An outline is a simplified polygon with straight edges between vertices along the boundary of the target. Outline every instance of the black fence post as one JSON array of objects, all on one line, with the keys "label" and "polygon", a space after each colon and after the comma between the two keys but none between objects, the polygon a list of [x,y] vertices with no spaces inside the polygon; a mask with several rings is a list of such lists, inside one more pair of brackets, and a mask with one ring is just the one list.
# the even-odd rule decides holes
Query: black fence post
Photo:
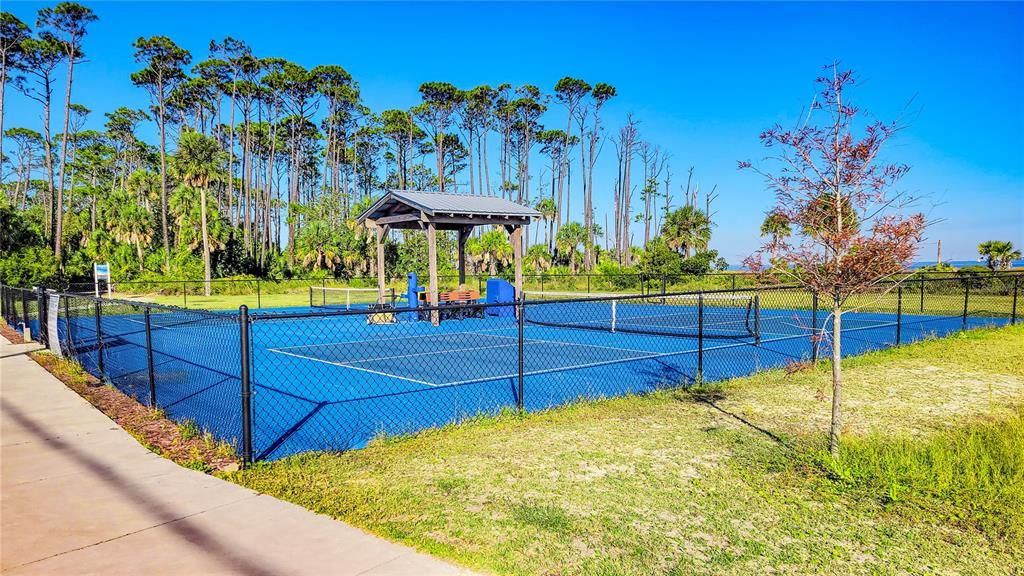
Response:
[{"label": "black fence post", "polygon": [[187,309],[187,281],[183,281],[182,283],[183,289],[183,307]]},{"label": "black fence post", "polygon": [[157,405],[153,353],[151,326],[151,311],[148,306],[144,308],[144,325],[147,360],[147,368],[149,392],[149,406],[155,409]]},{"label": "black fence post", "polygon": [[69,354],[74,354],[73,340],[71,331],[70,314],[70,297],[66,296],[62,296],[64,307],[64,314],[66,338],[66,349]]},{"label": "black fence post", "polygon": [[261,283],[259,279],[256,280],[257,296],[257,309],[262,308],[261,303]]},{"label": "black fence post", "polygon": [[1017,314],[1017,303],[1018,299],[1019,275],[1014,275],[1014,281],[1011,316],[1011,325],[1016,324]]},{"label": "black fence post", "polygon": [[704,298],[703,291],[698,291],[698,346],[697,369],[696,380],[698,385],[703,382],[704,339]]},{"label": "black fence post", "polygon": [[966,330],[967,326],[968,307],[969,299],[970,286],[970,282],[969,278],[965,278],[964,283],[964,303],[962,317],[962,329]]},{"label": "black fence post", "polygon": [[755,293],[754,298],[754,323],[755,341],[755,345],[760,345],[761,340],[760,317],[760,297],[759,293]]},{"label": "black fence post", "polygon": [[661,293],[666,295],[667,291],[667,275],[662,274],[662,280]]},{"label": "black fence post", "polygon": [[812,322],[811,353],[811,358],[812,364],[816,364],[818,359],[818,343],[819,339],[818,332],[818,312],[819,304],[817,292],[812,292]]},{"label": "black fence post", "polygon": [[920,283],[920,306],[919,310],[922,314],[924,311],[925,284],[925,280],[924,276],[921,276]]},{"label": "black fence post", "polygon": [[895,343],[898,347],[901,343],[902,308],[902,286],[897,286],[897,312],[896,335]]},{"label": "black fence post", "polygon": [[100,298],[94,302],[95,310],[96,349],[97,351],[97,365],[101,380],[105,380],[105,372],[103,348],[102,329],[102,324],[101,320],[102,312],[102,306]]},{"label": "black fence post", "polygon": [[731,277],[731,288],[734,292],[736,289],[736,276],[734,273]]},{"label": "black fence post", "polygon": [[524,342],[525,338],[524,334],[525,320],[525,304],[522,296],[519,297],[517,309],[518,343],[518,384],[517,407],[520,411],[524,410]]},{"label": "black fence post", "polygon": [[24,289],[20,290],[22,305],[22,324],[27,328],[29,325],[29,316],[28,295],[28,291]]},{"label": "black fence post", "polygon": [[46,301],[46,297],[45,288],[37,286],[36,291],[38,328],[38,342],[44,345],[48,346],[48,317],[47,319],[48,307]]},{"label": "black fence post", "polygon": [[587,273],[587,293],[589,294],[591,291],[591,274]]},{"label": "black fence post", "polygon": [[249,333],[250,325],[247,305],[242,304],[239,308],[240,342],[240,368],[242,424],[242,447],[243,465],[252,464],[252,449],[251,396],[250,369],[250,352]]}]

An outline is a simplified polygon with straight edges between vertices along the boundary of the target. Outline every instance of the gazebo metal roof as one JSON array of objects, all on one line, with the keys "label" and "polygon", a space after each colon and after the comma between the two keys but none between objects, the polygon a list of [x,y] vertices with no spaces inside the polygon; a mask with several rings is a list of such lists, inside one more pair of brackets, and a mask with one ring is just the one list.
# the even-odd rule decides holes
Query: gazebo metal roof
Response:
[{"label": "gazebo metal roof", "polygon": [[438,229],[459,229],[466,226],[487,225],[504,225],[509,226],[528,225],[533,218],[539,217],[540,213],[533,209],[502,198],[494,197],[418,191],[395,190],[387,193],[362,213],[358,218],[359,223],[369,220],[380,226],[392,228],[422,228],[432,221]]}]

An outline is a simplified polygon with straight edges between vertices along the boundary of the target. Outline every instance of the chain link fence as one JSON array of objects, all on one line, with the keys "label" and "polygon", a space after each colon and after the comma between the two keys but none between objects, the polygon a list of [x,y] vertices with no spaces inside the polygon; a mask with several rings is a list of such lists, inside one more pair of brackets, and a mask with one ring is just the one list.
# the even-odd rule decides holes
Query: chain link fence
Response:
[{"label": "chain link fence", "polygon": [[453,302],[443,306],[413,308],[363,302],[334,309],[304,307],[275,311],[214,312],[1,286],[0,297],[4,319],[142,403],[164,410],[171,419],[191,421],[221,440],[233,443],[244,461],[279,458],[304,451],[344,450],[361,447],[378,437],[406,434],[511,410],[542,410],[582,400],[636,394],[747,375],[761,370],[817,361],[832,354],[832,326],[841,325],[843,355],[855,355],[978,327],[1014,324],[1020,313],[1018,302],[1023,274],[915,278],[880,284],[847,300],[840,318],[834,317],[830,300],[794,286],[744,287],[686,292],[580,294],[528,288],[517,302]]}]

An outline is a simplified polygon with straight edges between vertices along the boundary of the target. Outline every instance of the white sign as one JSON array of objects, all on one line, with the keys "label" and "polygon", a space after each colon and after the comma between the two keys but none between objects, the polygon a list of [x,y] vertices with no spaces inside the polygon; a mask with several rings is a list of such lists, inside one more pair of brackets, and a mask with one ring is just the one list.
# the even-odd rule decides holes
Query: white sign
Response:
[{"label": "white sign", "polygon": [[48,293],[46,301],[47,309],[47,331],[48,345],[52,353],[61,358],[62,353],[58,328],[58,322],[60,303],[60,297],[54,293]]},{"label": "white sign", "polygon": [[94,263],[94,287],[95,295],[98,299],[100,296],[99,281],[103,279],[106,283],[107,293],[108,298],[112,297],[110,266],[109,263]]}]

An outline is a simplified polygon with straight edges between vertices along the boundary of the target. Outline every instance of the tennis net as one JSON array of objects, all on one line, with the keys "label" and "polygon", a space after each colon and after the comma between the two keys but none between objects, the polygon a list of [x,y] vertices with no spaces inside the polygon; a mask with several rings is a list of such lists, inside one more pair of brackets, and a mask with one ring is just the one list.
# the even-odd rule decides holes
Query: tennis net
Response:
[{"label": "tennis net", "polygon": [[393,288],[386,288],[382,298],[377,288],[324,287],[320,286],[310,286],[310,306],[314,308],[330,308],[350,310],[355,309],[366,309],[372,304],[388,303],[393,305],[395,301],[395,293]]},{"label": "tennis net", "polygon": [[752,294],[671,294],[646,296],[623,294],[584,294],[568,292],[527,292],[524,320],[527,324],[590,330],[696,338],[702,333],[704,338],[723,339],[739,339],[756,337],[759,331],[759,311],[758,298]]}]

